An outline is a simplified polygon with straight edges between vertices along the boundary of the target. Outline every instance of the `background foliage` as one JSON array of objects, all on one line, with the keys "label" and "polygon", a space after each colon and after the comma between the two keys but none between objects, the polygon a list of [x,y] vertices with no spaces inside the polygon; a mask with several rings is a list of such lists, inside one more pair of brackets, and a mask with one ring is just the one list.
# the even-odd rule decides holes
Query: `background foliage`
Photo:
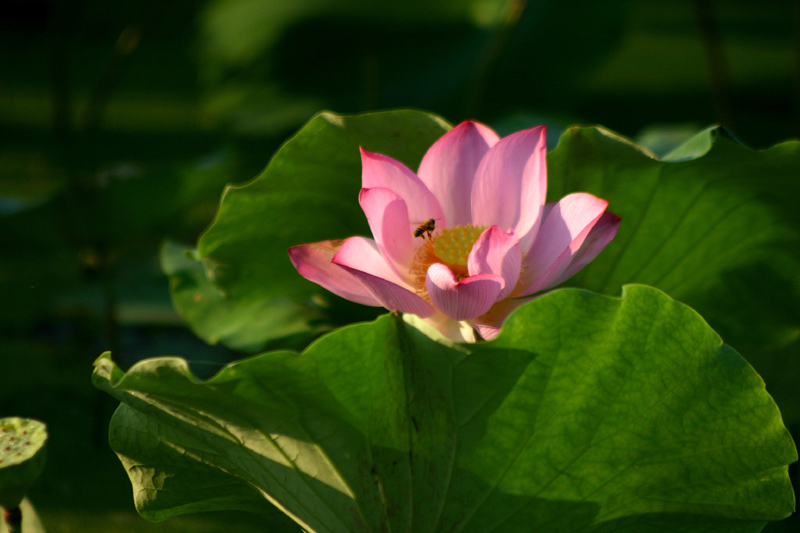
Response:
[{"label": "background foliage", "polygon": [[[550,124],[550,141],[556,143],[559,128],[571,123],[601,123],[664,154],[700,128],[720,121],[742,141],[760,149],[799,133],[797,6],[788,0],[571,2],[502,0],[394,1],[368,7],[357,1],[294,0],[280,3],[256,0],[76,2],[64,0],[14,0],[3,5],[0,20],[0,266],[0,338],[4,368],[0,380],[0,416],[31,416],[47,422],[51,435],[49,466],[31,496],[52,531],[105,531],[110,523],[132,531],[215,530],[214,517],[181,518],[158,525],[145,524],[133,511],[127,480],[104,442],[111,403],[91,388],[86,378],[89,363],[103,350],[113,349],[117,361],[126,366],[143,357],[172,353],[191,356],[194,371],[208,376],[225,362],[264,346],[229,330],[204,340],[225,342],[229,348],[200,343],[173,311],[157,255],[164,237],[192,245],[213,216],[224,184],[253,178],[285,138],[323,107],[346,113],[393,106],[430,109],[453,123],[469,117],[484,121],[504,133],[542,122]],[[800,366],[791,326],[779,337],[767,331],[734,344],[762,373],[796,436],[800,404],[791,386]],[[754,282],[775,299],[770,306],[741,310],[756,315],[769,311],[782,318],[796,313],[796,292],[787,289],[787,263],[764,256],[774,276],[763,279],[759,264],[743,265],[723,291],[710,284],[704,301],[735,307]],[[164,271],[186,283],[201,283],[194,259],[167,253],[187,248],[164,246]],[[299,347],[332,324],[300,321],[285,326],[295,330],[286,347]],[[782,225],[789,191],[781,185],[760,215]],[[737,324],[714,323],[726,336]],[[359,320],[365,317],[349,307],[344,316]],[[743,188],[743,195],[761,195],[765,191]],[[173,295],[180,311],[180,290]]]}]

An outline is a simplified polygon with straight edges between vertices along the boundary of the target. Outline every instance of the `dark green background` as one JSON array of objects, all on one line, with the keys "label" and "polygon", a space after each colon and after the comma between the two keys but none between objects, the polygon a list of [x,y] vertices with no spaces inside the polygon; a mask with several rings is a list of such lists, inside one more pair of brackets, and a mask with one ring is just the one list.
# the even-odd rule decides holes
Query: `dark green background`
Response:
[{"label": "dark green background", "polygon": [[[50,460],[44,476],[31,494],[49,531],[147,531],[214,531],[223,527],[210,516],[151,525],[136,516],[127,479],[106,445],[105,430],[114,403],[90,387],[90,361],[107,348],[122,365],[160,353],[191,356],[198,373],[209,373],[242,354],[202,343],[185,329],[170,304],[166,277],[160,271],[156,252],[164,237],[191,244],[212,218],[224,183],[245,181],[256,175],[282,141],[321,108],[343,113],[398,107],[426,108],[455,123],[470,117],[487,123],[504,133],[541,123],[549,124],[552,143],[566,124],[596,122],[647,144],[660,153],[703,126],[721,121],[742,141],[759,149],[799,134],[800,124],[800,2],[786,0],[666,1],[615,1],[395,0],[379,3],[351,0],[244,0],[188,1],[10,0],[0,5],[0,358],[0,416],[31,416],[47,421],[51,432]],[[796,350],[788,349],[773,358],[772,374],[797,374]],[[241,531],[264,529],[255,517]]]}]

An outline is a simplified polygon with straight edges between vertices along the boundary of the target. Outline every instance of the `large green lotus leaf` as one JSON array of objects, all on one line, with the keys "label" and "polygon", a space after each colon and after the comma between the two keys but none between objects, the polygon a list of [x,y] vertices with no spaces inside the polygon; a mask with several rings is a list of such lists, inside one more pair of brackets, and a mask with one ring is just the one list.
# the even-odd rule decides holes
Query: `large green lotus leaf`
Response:
[{"label": "large green lotus leaf", "polygon": [[574,127],[564,133],[557,148],[548,155],[548,197],[551,202],[570,192],[587,191],[610,201],[609,209],[623,217],[617,236],[595,261],[567,284],[614,295],[625,282],[653,285],[696,308],[727,341],[750,354],[753,349],[784,346],[800,336],[800,212],[795,203],[800,194],[800,142],[787,142],[759,152],[734,142],[721,128],[708,128],[661,160],[628,141],[604,129]]},{"label": "large green lotus leaf", "polygon": [[416,169],[426,150],[450,128],[441,118],[419,111],[402,110],[366,114],[357,116],[343,116],[325,112],[314,117],[279,149],[260,176],[246,186],[226,188],[215,221],[199,240],[198,251],[205,264],[210,280],[220,288],[226,297],[236,301],[250,303],[277,296],[308,297],[320,289],[299,276],[288,259],[287,248],[294,245],[330,239],[342,239],[356,234],[369,235],[366,219],[358,206],[361,170],[359,146],[393,157]]},{"label": "large green lotus leaf", "polygon": [[173,305],[194,332],[205,341],[211,344],[221,343],[233,349],[252,353],[263,350],[268,347],[287,348],[303,347],[326,329],[322,321],[324,316],[320,308],[295,302],[285,297],[278,297],[247,304],[239,304],[223,297],[218,289],[208,281],[202,262],[187,255],[188,248],[167,240],[161,248],[160,256],[162,271],[170,277],[170,287]]},{"label": "large green lotus leaf", "polygon": [[96,361],[94,384],[123,402],[111,423],[111,443],[130,474],[139,511],[147,518],[158,519],[204,508],[259,509],[259,498],[271,501],[311,532],[399,531],[430,532],[607,532],[625,530],[641,532],[759,532],[767,521],[785,518],[795,506],[786,466],[796,460],[796,450],[775,405],[755,371],[691,309],[653,288],[633,285],[619,299],[575,289],[557,290],[517,310],[494,342],[452,347],[438,344],[392,315],[342,328],[319,339],[303,353],[273,352],[235,362],[207,381],[197,380],[181,358],[160,358],[139,362],[124,375],[106,353]]}]

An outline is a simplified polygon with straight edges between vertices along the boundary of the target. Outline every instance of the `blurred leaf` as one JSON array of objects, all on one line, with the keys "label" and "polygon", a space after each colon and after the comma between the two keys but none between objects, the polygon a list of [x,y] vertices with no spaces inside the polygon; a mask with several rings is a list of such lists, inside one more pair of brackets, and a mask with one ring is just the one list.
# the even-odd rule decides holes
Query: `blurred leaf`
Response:
[{"label": "blurred leaf", "polygon": [[[253,353],[267,348],[301,348],[325,329],[320,323],[324,316],[320,309],[296,303],[284,297],[279,297],[241,305],[226,299],[206,278],[202,263],[198,260],[187,257],[188,248],[167,240],[161,250],[162,271],[169,276],[173,304],[178,312],[198,336],[210,344],[222,343],[232,349]],[[279,344],[274,343],[282,338]]]},{"label": "blurred leaf", "polygon": [[205,47],[204,52],[212,66],[240,67],[254,61],[259,56],[274,46],[285,29],[296,25],[304,19],[350,17],[364,22],[366,27],[375,22],[407,22],[468,20],[475,17],[485,20],[487,15],[498,14],[506,0],[444,0],[434,3],[423,0],[389,0],[379,3],[365,3],[359,0],[298,0],[278,4],[256,0],[214,0],[207,5],[202,20],[202,31]]},{"label": "blurred leaf", "polygon": [[6,324],[20,324],[42,312],[56,294],[66,289],[72,289],[80,284],[80,265],[79,252],[63,234],[68,232],[52,202],[47,202],[4,216],[0,216],[0,249],[4,250],[0,264],[0,319]]},{"label": "blurred leaf", "polygon": [[[507,0],[387,1],[367,4],[357,0],[306,0],[277,4],[248,0],[218,0],[208,5],[202,18],[202,65],[208,101],[216,118],[224,116],[239,131],[259,123],[265,132],[274,131],[273,121],[281,122],[285,111],[317,100],[322,107],[353,111],[395,107],[433,109],[447,117],[458,120],[480,116],[490,121],[521,109],[560,114],[573,114],[574,95],[582,93],[586,71],[614,52],[627,24],[628,0],[598,3],[588,0],[565,3],[554,0],[525,1]],[[257,105],[248,104],[249,119],[242,115],[238,103],[271,94]],[[237,102],[228,98],[234,89],[239,95]]]},{"label": "blurred leaf", "polygon": [[32,196],[39,190],[44,196],[39,202],[8,214],[0,214],[0,249],[8,250],[0,264],[0,317],[8,324],[24,324],[55,311],[63,317],[77,314],[101,316],[112,286],[118,297],[118,317],[123,323],[174,323],[177,318],[172,311],[164,289],[166,285],[155,260],[158,244],[166,234],[179,238],[193,239],[212,219],[218,205],[220,193],[225,184],[236,179],[236,160],[228,150],[221,150],[189,163],[149,164],[121,163],[97,167],[93,172],[75,172],[71,185],[57,187],[43,178],[27,191],[15,186],[18,179],[11,175],[1,182],[11,194],[24,193]]},{"label": "blurred leaf", "polygon": [[[586,76],[584,90],[602,93],[616,92],[624,95],[641,94],[650,99],[688,92],[701,92],[708,89],[707,54],[697,27],[697,13],[691,3],[675,2],[652,3],[648,2],[632,2],[628,11],[628,30],[612,57]],[[792,5],[786,2],[768,2],[760,5],[742,0],[733,0],[712,10],[713,21],[721,37],[731,86],[740,90],[748,85],[769,85],[791,73],[793,58],[791,39],[793,30]]]},{"label": "blurred leaf", "polygon": [[649,286],[628,286],[621,299],[575,290],[557,290],[517,310],[494,342],[454,348],[437,344],[393,316],[343,328],[320,339],[301,355],[277,351],[230,364],[208,382],[195,378],[182,358],[160,358],[140,362],[124,375],[106,353],[96,361],[94,384],[123,402],[112,421],[111,443],[129,473],[139,511],[153,521],[204,508],[263,509],[267,497],[310,532],[392,531],[586,531],[758,532],[768,520],[778,520],[793,512],[794,501],[785,466],[798,458],[793,443],[758,375],[690,309]]},{"label": "blurred leaf", "polygon": [[268,83],[254,83],[245,81],[231,80],[206,95],[203,104],[204,111],[210,119],[224,124],[226,128],[236,134],[254,136],[260,143],[264,136],[275,136],[280,140],[289,132],[293,131],[326,105],[316,97],[303,97],[291,92],[280,91],[276,84]]},{"label": "blurred leaf", "polygon": [[[479,62],[491,44],[492,32],[476,27],[465,20],[437,21],[426,18],[427,10],[422,10],[420,20],[413,21],[376,19],[368,23],[356,16],[310,18],[287,28],[272,54],[271,78],[277,80],[286,91],[294,96],[315,97],[328,108],[359,111],[379,108],[408,108],[435,109],[444,116],[461,116],[465,113],[474,114],[475,110],[466,110],[468,98]],[[260,81],[254,75],[250,83]],[[336,48],[326,45],[336,41]]]},{"label": "blurred leaf", "polygon": [[12,214],[42,203],[52,196],[65,184],[59,169],[53,166],[46,154],[40,149],[15,147],[0,149],[0,210],[0,216]]},{"label": "blurred leaf", "polygon": [[[123,163],[103,168],[97,173],[96,186],[86,191],[83,197],[68,198],[73,209],[76,203],[84,207],[88,227],[85,232],[88,241],[96,240],[126,245],[137,241],[156,242],[166,233],[180,233],[187,219],[192,219],[192,211],[205,201],[211,200],[213,204],[226,182],[232,177],[224,174],[221,180],[219,169],[187,165],[163,165],[147,167],[132,163]],[[207,217],[201,223],[209,222]]]},{"label": "blurred leaf", "polygon": [[[675,160],[675,158],[671,158],[667,156],[677,148],[682,146],[690,139],[695,138],[698,132],[703,129],[692,123],[672,124],[656,124],[648,126],[638,133],[634,141],[639,145],[645,148],[663,160]],[[693,157],[684,157],[687,159]]]},{"label": "blurred leaf", "polygon": [[783,346],[798,338],[800,329],[800,216],[794,199],[800,196],[800,142],[788,142],[759,153],[729,140],[720,129],[706,129],[670,155],[671,163],[650,157],[634,144],[602,128],[572,128],[564,133],[557,149],[548,155],[548,197],[551,201],[573,191],[587,191],[609,201],[609,210],[623,217],[618,235],[594,262],[567,283],[613,295],[622,284],[634,282],[653,285],[696,308],[731,344],[741,348]]},{"label": "blurred leaf", "polygon": [[246,186],[226,188],[216,219],[198,241],[198,251],[210,279],[228,299],[239,304],[249,304],[283,295],[299,301],[321,291],[318,287],[297,274],[288,258],[287,249],[294,245],[361,234],[369,236],[369,228],[357,201],[361,183],[360,147],[391,156],[416,169],[428,147],[450,127],[437,116],[417,111],[402,110],[366,114],[357,116],[343,116],[325,112],[313,118],[279,149],[261,175]]},{"label": "blurred leaf", "polygon": [[627,29],[630,0],[616,0],[599,3],[589,0],[577,0],[568,4],[554,0],[530,2],[516,0],[508,3],[512,9],[522,10],[517,21],[508,27],[508,34],[494,37],[484,51],[483,63],[475,78],[475,107],[485,114],[496,116],[524,107],[551,113],[569,111],[574,112],[576,96],[586,90],[585,76],[600,62],[613,54]]}]

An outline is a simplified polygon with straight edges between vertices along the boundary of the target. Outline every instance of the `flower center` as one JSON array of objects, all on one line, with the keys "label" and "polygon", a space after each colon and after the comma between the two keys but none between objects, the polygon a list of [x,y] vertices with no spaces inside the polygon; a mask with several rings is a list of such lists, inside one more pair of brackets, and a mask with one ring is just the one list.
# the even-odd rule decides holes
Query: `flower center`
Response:
[{"label": "flower center", "polygon": [[474,226],[470,225],[453,227],[432,235],[419,247],[413,261],[410,273],[413,277],[413,285],[419,295],[429,301],[425,285],[427,270],[434,263],[446,264],[458,279],[463,279],[469,276],[467,266],[469,254],[475,242],[487,228],[483,226]]},{"label": "flower center", "polygon": [[482,226],[475,227],[471,225],[465,226],[457,226],[446,230],[439,235],[435,241],[434,246],[435,255],[445,262],[454,265],[467,265],[468,257],[473,245],[486,228]]}]

